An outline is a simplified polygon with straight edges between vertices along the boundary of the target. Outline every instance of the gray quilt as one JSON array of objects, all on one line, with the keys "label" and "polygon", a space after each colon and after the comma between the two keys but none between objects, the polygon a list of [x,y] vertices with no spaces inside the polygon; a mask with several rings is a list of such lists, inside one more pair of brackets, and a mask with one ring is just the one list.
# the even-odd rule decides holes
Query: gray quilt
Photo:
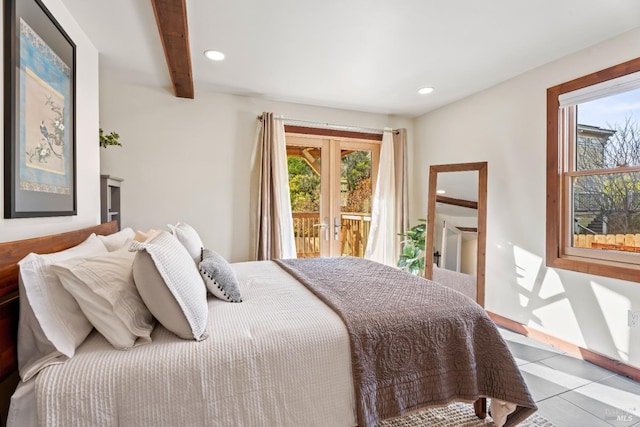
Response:
[{"label": "gray quilt", "polygon": [[514,426],[537,410],[515,362],[499,332],[484,310],[472,300],[458,292],[444,286],[381,264],[356,258],[340,257],[278,260],[278,264],[302,283],[334,310],[343,320],[350,336],[354,384],[356,393],[358,422],[361,427],[374,427],[380,420],[396,417],[423,407],[444,405],[452,401],[472,402],[483,396],[515,403],[517,408],[508,418],[505,426]]}]

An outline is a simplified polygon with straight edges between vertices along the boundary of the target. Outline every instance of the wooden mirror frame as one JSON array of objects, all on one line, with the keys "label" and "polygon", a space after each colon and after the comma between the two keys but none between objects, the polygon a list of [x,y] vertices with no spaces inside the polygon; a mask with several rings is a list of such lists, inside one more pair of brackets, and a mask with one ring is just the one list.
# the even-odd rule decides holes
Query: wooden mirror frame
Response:
[{"label": "wooden mirror frame", "polygon": [[473,163],[466,163],[435,165],[430,166],[429,173],[429,184],[427,208],[427,221],[425,251],[425,278],[432,280],[433,274],[433,269],[434,239],[437,180],[438,173],[455,172],[478,171],[478,200],[477,251],[476,284],[476,302],[484,308],[485,290],[485,270],[486,248],[486,226],[487,204],[487,172],[488,166],[487,162],[475,162]]}]

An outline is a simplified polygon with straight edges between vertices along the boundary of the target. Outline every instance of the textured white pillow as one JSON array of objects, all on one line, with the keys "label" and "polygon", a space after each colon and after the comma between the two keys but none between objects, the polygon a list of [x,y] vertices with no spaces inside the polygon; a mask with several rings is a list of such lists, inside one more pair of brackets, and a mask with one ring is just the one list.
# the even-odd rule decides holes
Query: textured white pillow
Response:
[{"label": "textured white pillow", "polygon": [[145,242],[133,241],[129,250],[138,251],[134,258],[133,271],[134,280],[141,297],[150,311],[163,326],[181,338],[200,340],[206,338],[206,331],[208,312],[206,288],[195,264],[184,246],[172,235],[165,231],[161,231]]},{"label": "textured white pillow", "polygon": [[125,229],[110,235],[105,236],[101,235],[97,236],[102,242],[109,251],[114,251],[120,249],[128,243],[127,241],[134,238],[135,234],[134,230],[130,228],[125,228]]},{"label": "textured white pillow", "polygon": [[155,320],[143,302],[135,286],[132,269],[135,253],[129,252],[127,246],[103,256],[90,258],[74,258],[51,266],[66,290],[73,295],[83,312],[96,329],[117,349],[127,349],[134,346],[150,342]]},{"label": "textured white pillow", "polygon": [[178,222],[175,226],[167,223],[167,225],[171,232],[187,250],[195,262],[199,264],[203,243],[195,229],[191,226],[185,223]]},{"label": "textured white pillow", "polygon": [[31,253],[19,262],[20,300],[20,320],[18,328],[18,358],[19,370],[22,380],[26,381],[47,365],[54,363],[60,363],[73,356],[78,345],[83,342],[93,328],[76,301],[63,287],[57,276],[50,268],[50,264],[63,261],[75,257],[88,257],[108,254],[107,248],[93,233],[86,241],[74,247],[60,252],[42,255]]}]

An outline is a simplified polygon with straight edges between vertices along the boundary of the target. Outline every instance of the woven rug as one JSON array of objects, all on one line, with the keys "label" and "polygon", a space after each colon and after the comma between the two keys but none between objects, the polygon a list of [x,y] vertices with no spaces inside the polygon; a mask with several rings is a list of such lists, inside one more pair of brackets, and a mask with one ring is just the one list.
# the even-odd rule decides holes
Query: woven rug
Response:
[{"label": "woven rug", "polygon": [[[382,421],[378,425],[378,427],[475,427],[496,427],[489,416],[484,420],[478,419],[475,414],[472,405],[458,402],[452,404],[447,407],[426,409],[405,417]],[[556,427],[556,425],[535,413],[520,424],[519,427]]]}]

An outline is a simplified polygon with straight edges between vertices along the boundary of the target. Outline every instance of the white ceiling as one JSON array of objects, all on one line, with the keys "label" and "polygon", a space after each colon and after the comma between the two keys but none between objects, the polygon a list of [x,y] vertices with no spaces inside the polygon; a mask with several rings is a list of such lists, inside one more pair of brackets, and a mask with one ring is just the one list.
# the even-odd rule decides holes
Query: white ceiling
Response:
[{"label": "white ceiling", "polygon": [[[478,195],[479,175],[478,171],[459,171],[457,172],[439,172],[437,175],[437,190],[445,192],[441,196],[462,200],[478,202]],[[449,204],[440,203],[436,203],[436,212],[440,214],[461,217],[477,217],[477,209],[473,209]]]},{"label": "white ceiling", "polygon": [[[195,92],[215,91],[277,100],[387,114],[416,116],[496,84],[526,71],[640,26],[640,1],[634,0],[333,0],[312,1],[307,0],[187,0]],[[62,0],[100,53],[101,71],[123,81],[165,87],[171,84],[150,0]],[[224,51],[228,58],[220,63],[211,62],[201,54],[208,48]],[[437,89],[433,94],[419,96],[417,89],[431,85]]]}]

